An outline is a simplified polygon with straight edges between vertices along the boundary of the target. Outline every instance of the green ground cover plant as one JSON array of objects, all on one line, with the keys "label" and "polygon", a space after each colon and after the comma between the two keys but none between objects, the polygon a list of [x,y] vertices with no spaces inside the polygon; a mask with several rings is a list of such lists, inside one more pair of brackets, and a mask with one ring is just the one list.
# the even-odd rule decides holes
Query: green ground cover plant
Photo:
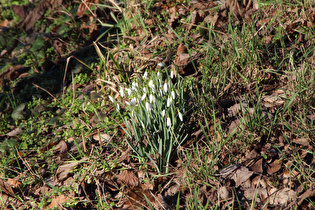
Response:
[{"label": "green ground cover plant", "polygon": [[25,1],[0,1],[0,205],[1,209],[62,209],[249,209],[275,208],[280,209],[314,209],[314,171],[315,101],[314,44],[315,6],[312,1],[285,0],[281,2],[228,0],[217,2],[171,0],[161,1],[60,1],[44,0],[32,3]]}]

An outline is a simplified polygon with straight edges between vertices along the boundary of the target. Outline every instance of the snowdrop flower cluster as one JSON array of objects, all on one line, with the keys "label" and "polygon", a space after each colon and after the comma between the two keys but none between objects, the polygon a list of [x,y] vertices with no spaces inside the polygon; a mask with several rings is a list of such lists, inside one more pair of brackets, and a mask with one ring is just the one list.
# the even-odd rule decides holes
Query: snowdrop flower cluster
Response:
[{"label": "snowdrop flower cluster", "polygon": [[179,79],[175,85],[170,78],[175,76],[171,71],[164,80],[160,72],[145,72],[142,77],[137,78],[132,82],[130,87],[121,87],[119,90],[119,96],[116,101],[113,97],[109,96],[109,100],[116,105],[118,112],[122,106],[127,112],[128,116],[123,118],[126,126],[126,133],[129,135],[130,139],[134,139],[138,142],[142,142],[144,138],[149,140],[146,147],[140,146],[144,144],[139,143],[137,147],[127,140],[129,145],[138,156],[147,157],[147,154],[159,154],[162,159],[158,161],[164,166],[158,167],[158,170],[164,170],[167,166],[170,156],[165,158],[165,154],[169,155],[173,148],[180,146],[187,136],[183,130],[184,125],[185,103],[183,95],[183,88]]}]

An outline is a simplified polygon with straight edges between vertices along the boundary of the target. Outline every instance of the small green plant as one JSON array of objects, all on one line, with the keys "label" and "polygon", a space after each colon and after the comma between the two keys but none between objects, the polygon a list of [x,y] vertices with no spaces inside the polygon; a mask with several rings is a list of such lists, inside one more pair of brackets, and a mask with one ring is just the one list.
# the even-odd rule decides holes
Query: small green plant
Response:
[{"label": "small green plant", "polygon": [[[152,72],[151,74],[145,73],[142,78],[136,78],[132,83],[131,88],[127,88],[121,87],[120,92],[121,99],[116,101],[113,97],[109,96],[110,100],[116,105],[116,109],[120,111],[120,106],[125,107],[128,113],[127,116],[122,118],[126,127],[125,130],[128,136],[127,142],[141,163],[149,159],[153,162],[158,173],[168,173],[171,158],[175,151],[184,141],[187,137],[184,127],[184,117],[186,113],[186,100],[184,100],[184,85],[179,77],[174,85],[172,81],[173,74],[163,81],[161,72]],[[122,103],[122,98],[127,96],[128,100]]]}]

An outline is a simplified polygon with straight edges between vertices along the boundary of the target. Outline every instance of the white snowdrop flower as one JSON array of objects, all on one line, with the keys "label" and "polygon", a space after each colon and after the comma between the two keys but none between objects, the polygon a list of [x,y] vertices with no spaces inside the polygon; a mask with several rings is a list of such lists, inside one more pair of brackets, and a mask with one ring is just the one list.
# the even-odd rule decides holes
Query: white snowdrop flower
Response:
[{"label": "white snowdrop flower", "polygon": [[170,127],[171,125],[171,121],[170,117],[167,117],[167,126]]},{"label": "white snowdrop flower", "polygon": [[171,98],[167,98],[166,105],[168,108],[171,104]]},{"label": "white snowdrop flower", "polygon": [[148,75],[148,73],[146,71],[143,76],[143,79],[147,79]]},{"label": "white snowdrop flower", "polygon": [[130,102],[126,101],[125,100],[126,105],[130,106]]},{"label": "white snowdrop flower", "polygon": [[119,91],[121,97],[124,97],[124,88],[122,86]]},{"label": "white snowdrop flower", "polygon": [[171,93],[173,100],[175,99],[175,92],[173,90]]},{"label": "white snowdrop flower", "polygon": [[137,102],[136,98],[133,98],[132,100],[131,98],[130,105],[135,106]]},{"label": "white snowdrop flower", "polygon": [[146,87],[144,87],[143,90],[144,93],[148,92],[147,91]]},{"label": "white snowdrop flower", "polygon": [[138,83],[134,82],[132,82],[132,90],[135,90],[136,91],[138,87]]},{"label": "white snowdrop flower", "polygon": [[127,90],[128,96],[130,96],[132,92],[133,91],[129,88],[125,89]]},{"label": "white snowdrop flower", "polygon": [[164,92],[166,93],[168,89],[167,83],[165,82],[163,86]]},{"label": "white snowdrop flower", "polygon": [[143,94],[143,95],[141,99],[142,101],[146,98],[146,94]]},{"label": "white snowdrop flower", "polygon": [[168,97],[167,102],[167,107],[169,107],[172,101],[172,98],[170,97]]},{"label": "white snowdrop flower", "polygon": [[160,96],[164,95],[163,94],[162,90],[160,88],[159,95]]},{"label": "white snowdrop flower", "polygon": [[114,102],[114,100],[112,96],[108,96],[110,101],[113,102]]},{"label": "white snowdrop flower", "polygon": [[118,103],[116,107],[117,111],[121,110],[120,109],[120,107]]},{"label": "white snowdrop flower", "polygon": [[143,122],[141,121],[142,128],[145,128],[145,126]]},{"label": "white snowdrop flower", "polygon": [[155,87],[153,83],[153,80],[150,80],[149,83],[149,87],[152,89],[156,88]]},{"label": "white snowdrop flower", "polygon": [[178,109],[178,115],[180,120],[183,121],[183,117],[180,111]]},{"label": "white snowdrop flower", "polygon": [[165,110],[164,109],[161,113],[163,118],[165,115]]},{"label": "white snowdrop flower", "polygon": [[155,98],[151,93],[149,97],[150,103],[155,103]]},{"label": "white snowdrop flower", "polygon": [[151,110],[150,105],[147,101],[145,105],[146,106],[146,110],[149,111]]},{"label": "white snowdrop flower", "polygon": [[160,77],[160,72],[157,72],[157,77]]},{"label": "white snowdrop flower", "polygon": [[172,80],[174,78],[174,74],[173,70],[171,70],[170,77]]},{"label": "white snowdrop flower", "polygon": [[164,67],[165,65],[165,63],[163,62],[161,62],[157,64],[160,68]]}]

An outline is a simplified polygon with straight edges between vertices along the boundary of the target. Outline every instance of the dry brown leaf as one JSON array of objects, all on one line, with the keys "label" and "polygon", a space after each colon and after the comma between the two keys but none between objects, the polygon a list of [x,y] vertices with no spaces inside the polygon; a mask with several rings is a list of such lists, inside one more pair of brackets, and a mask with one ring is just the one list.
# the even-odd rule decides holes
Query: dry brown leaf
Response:
[{"label": "dry brown leaf", "polygon": [[127,186],[131,188],[135,187],[139,185],[139,180],[137,176],[133,171],[129,170],[123,170],[122,172],[121,170],[118,176],[120,181],[121,181],[126,184],[127,184]]},{"label": "dry brown leaf", "polygon": [[244,195],[247,199],[252,200],[256,199],[256,202],[260,202],[265,200],[268,196],[267,189],[263,188],[249,188],[251,189],[247,189],[244,191]]},{"label": "dry brown leaf", "polygon": [[0,181],[0,191],[6,193],[7,195],[14,196],[15,193],[14,192],[10,185],[10,183],[9,185],[6,181],[5,183],[1,178]]},{"label": "dry brown leaf", "polygon": [[56,172],[55,177],[56,181],[61,182],[65,180],[70,176],[71,170],[72,170],[77,166],[81,164],[83,162],[88,160],[88,159],[86,156],[79,161],[66,164],[59,166]]},{"label": "dry brown leaf", "polygon": [[262,97],[262,101],[263,101],[265,106],[268,107],[279,106],[284,104],[285,102],[286,97],[287,99],[287,93],[286,95],[285,91],[281,90],[276,90],[272,95],[268,96],[266,96]]},{"label": "dry brown leaf", "polygon": [[58,144],[52,151],[54,154],[58,153],[62,154],[68,151],[68,147],[66,142],[63,140],[61,140]]},{"label": "dry brown leaf", "polygon": [[97,141],[107,142],[108,141],[112,138],[111,137],[109,134],[105,133],[101,133],[93,135],[93,139]]},{"label": "dry brown leaf", "polygon": [[67,202],[71,201],[70,197],[67,196],[63,194],[61,194],[53,198],[51,203],[47,206],[46,207],[45,209],[51,209],[57,207],[59,209],[61,209],[62,206],[61,205]]},{"label": "dry brown leaf", "polygon": [[42,0],[27,16],[18,23],[21,27],[27,31],[29,31],[35,24],[45,13],[47,10],[51,9],[56,6],[61,5],[63,1],[61,0]]},{"label": "dry brown leaf", "polygon": [[298,144],[304,146],[309,146],[310,140],[306,138],[297,138],[299,139],[294,139],[290,141],[296,144]]},{"label": "dry brown leaf", "polygon": [[7,136],[12,137],[17,135],[23,132],[22,131],[18,126],[17,128],[16,128],[13,130],[5,134]]},{"label": "dry brown leaf", "polygon": [[313,188],[311,188],[309,189],[301,195],[298,197],[298,205],[299,207],[306,198],[314,197],[315,195],[315,189]]},{"label": "dry brown leaf", "polygon": [[263,158],[259,158],[258,160],[254,162],[254,164],[249,167],[251,170],[257,173],[262,173],[263,171],[262,162],[263,164]]},{"label": "dry brown leaf", "polygon": [[91,3],[98,4],[99,1],[97,0],[82,0],[81,3],[78,8],[76,16],[77,15],[78,17],[82,17],[87,9],[88,8],[90,8],[93,4]]},{"label": "dry brown leaf", "polygon": [[282,161],[280,160],[275,160],[270,164],[268,165],[267,169],[267,173],[271,175],[274,173],[278,172],[280,170],[282,166]]},{"label": "dry brown leaf", "polygon": [[223,168],[225,169],[220,170],[220,176],[223,176],[224,178],[228,177],[232,174],[238,169],[241,167],[239,164],[235,164],[231,165],[227,167]]},{"label": "dry brown leaf", "polygon": [[237,115],[241,110],[243,108],[248,108],[248,104],[246,103],[243,103],[239,104],[235,104],[229,108],[227,109],[228,113],[229,118],[230,117],[233,117]]},{"label": "dry brown leaf", "polygon": [[232,176],[231,178],[235,181],[236,187],[240,186],[240,185],[246,181],[252,176],[254,172],[250,171],[249,170],[247,167],[242,166],[242,167],[235,171]]},{"label": "dry brown leaf", "polygon": [[173,185],[169,187],[167,191],[165,193],[165,197],[169,196],[173,196],[177,193],[179,192],[180,185],[176,183],[176,184]]},{"label": "dry brown leaf", "polygon": [[22,19],[24,19],[28,13],[28,6],[13,5],[12,8],[14,12],[15,13]]},{"label": "dry brown leaf", "polygon": [[270,204],[277,205],[283,205],[295,200],[296,200],[296,193],[292,190],[290,188],[286,188],[279,190],[275,188],[272,188],[269,192],[270,197],[269,198],[268,200]]},{"label": "dry brown leaf", "polygon": [[8,184],[12,187],[14,188],[18,188],[21,184],[22,183],[18,181],[18,180],[10,178],[8,178],[6,182]]},{"label": "dry brown leaf", "polygon": [[123,208],[124,209],[133,209],[136,207],[147,207],[148,203],[149,202],[155,206],[159,206],[160,202],[157,201],[155,196],[152,193],[152,192],[143,188],[142,185],[138,185],[132,189],[128,189],[128,192],[126,193],[127,201],[124,203]]},{"label": "dry brown leaf", "polygon": [[0,27],[8,27],[10,25],[10,21],[6,19],[0,22]]},{"label": "dry brown leaf", "polygon": [[219,188],[219,195],[222,199],[227,200],[231,197],[231,195],[226,186],[223,186]]}]

